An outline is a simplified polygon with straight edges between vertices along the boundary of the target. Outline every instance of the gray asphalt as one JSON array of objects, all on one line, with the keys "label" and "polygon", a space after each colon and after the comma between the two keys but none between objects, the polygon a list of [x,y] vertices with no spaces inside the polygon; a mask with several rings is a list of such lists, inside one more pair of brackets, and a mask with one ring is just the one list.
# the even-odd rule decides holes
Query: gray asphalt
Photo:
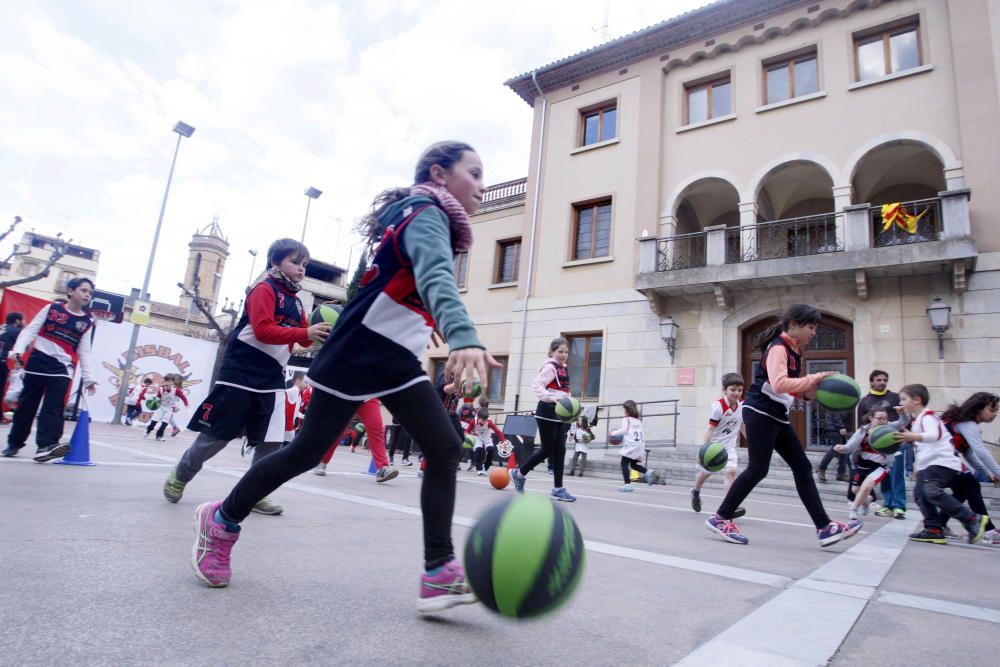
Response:
[{"label": "gray asphalt", "polygon": [[[13,665],[286,664],[556,665],[669,664],[680,660],[846,552],[893,519],[870,519],[862,535],[830,549],[820,549],[803,507],[793,498],[754,493],[747,504],[749,515],[741,524],[752,543],[744,547],[724,543],[701,526],[706,516],[691,512],[684,488],[637,486],[634,494],[618,494],[615,481],[572,478],[566,484],[581,500],[561,507],[573,514],[590,546],[585,575],[575,597],[556,613],[528,623],[505,620],[476,604],[425,618],[414,611],[421,560],[418,480],[412,467],[390,483],[376,486],[365,455],[338,451],[325,478],[306,473],[272,496],[287,509],[281,517],[250,516],[233,553],[234,579],[227,589],[209,589],[197,581],[189,568],[193,510],[199,502],[223,497],[248,464],[234,443],[193,481],[179,505],[167,504],[159,491],[170,465],[190,442],[190,433],[162,444],[142,439],[140,429],[92,426],[91,467],[33,464],[27,447],[17,459],[0,459],[0,556],[4,565],[0,590],[0,663]],[[855,624],[848,623],[828,662],[787,662],[793,664],[939,665],[945,658],[957,664],[993,663],[1000,624],[1000,548],[914,544],[901,540],[884,580],[871,591]],[[460,472],[455,539],[460,551],[469,521],[512,490],[496,491],[474,473]],[[795,641],[829,638],[830,627],[805,625]],[[552,480],[541,470],[529,475],[529,492],[547,492]],[[887,594],[906,594],[916,607],[889,603]],[[835,519],[846,516],[845,507],[828,507]],[[721,499],[706,494],[706,512]],[[937,603],[958,603],[942,611]]]}]

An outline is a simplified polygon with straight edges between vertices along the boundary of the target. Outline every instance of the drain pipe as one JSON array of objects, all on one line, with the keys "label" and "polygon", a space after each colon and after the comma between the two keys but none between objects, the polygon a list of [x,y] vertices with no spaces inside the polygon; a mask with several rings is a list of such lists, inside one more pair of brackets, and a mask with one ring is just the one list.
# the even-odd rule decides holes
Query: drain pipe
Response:
[{"label": "drain pipe", "polygon": [[521,321],[518,359],[519,363],[517,374],[514,411],[519,410],[520,390],[523,376],[525,340],[527,321],[528,303],[532,287],[538,213],[542,179],[542,157],[544,150],[544,145],[547,116],[547,99],[537,81],[536,71],[531,74],[533,84],[542,100],[541,121],[536,168],[536,190],[532,208],[530,239],[527,273]]}]

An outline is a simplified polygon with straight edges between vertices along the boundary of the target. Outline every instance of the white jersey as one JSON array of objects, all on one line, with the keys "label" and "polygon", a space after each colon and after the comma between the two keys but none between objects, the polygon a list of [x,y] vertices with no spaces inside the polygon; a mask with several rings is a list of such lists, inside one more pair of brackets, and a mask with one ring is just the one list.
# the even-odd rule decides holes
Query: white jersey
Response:
[{"label": "white jersey", "polygon": [[915,468],[918,472],[926,469],[931,466],[941,466],[960,472],[962,468],[962,463],[958,453],[953,446],[950,434],[933,411],[925,409],[918,417],[911,422],[909,429],[914,433],[922,435],[922,440],[914,443],[915,449]]},{"label": "white jersey", "polygon": [[614,432],[614,434],[624,436],[620,454],[624,457],[636,460],[640,459],[645,453],[645,447],[643,427],[641,421],[635,418],[626,416],[622,418],[621,427]]},{"label": "white jersey", "polygon": [[743,404],[741,400],[735,409],[731,407],[727,398],[723,397],[713,403],[709,419],[709,423],[715,430],[711,441],[721,443],[729,450],[735,449],[738,444],[742,422],[742,410]]}]

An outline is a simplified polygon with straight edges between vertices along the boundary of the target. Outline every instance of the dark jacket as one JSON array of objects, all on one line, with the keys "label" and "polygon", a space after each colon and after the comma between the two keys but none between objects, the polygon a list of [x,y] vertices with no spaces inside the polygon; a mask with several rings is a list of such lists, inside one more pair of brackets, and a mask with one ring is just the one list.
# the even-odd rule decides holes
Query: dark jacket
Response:
[{"label": "dark jacket", "polygon": [[896,421],[896,415],[894,407],[899,405],[899,395],[893,391],[889,391],[881,396],[876,396],[870,393],[862,397],[857,407],[857,412],[858,424],[861,425],[863,418],[871,408],[876,407],[884,408],[888,411],[889,421]]}]

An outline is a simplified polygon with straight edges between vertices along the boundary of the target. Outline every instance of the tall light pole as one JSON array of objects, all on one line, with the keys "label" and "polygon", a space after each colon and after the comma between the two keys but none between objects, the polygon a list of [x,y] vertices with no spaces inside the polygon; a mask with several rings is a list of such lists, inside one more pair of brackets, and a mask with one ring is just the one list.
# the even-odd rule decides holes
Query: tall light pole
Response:
[{"label": "tall light pole", "polygon": [[307,198],[307,205],[303,227],[302,234],[300,241],[304,243],[309,214],[310,205],[312,200],[318,199],[323,192],[313,187],[309,187],[304,192],[304,194]]},{"label": "tall light pole", "polygon": [[[178,153],[182,138],[190,138],[194,132],[195,128],[179,120],[173,129],[178,136],[158,219],[155,231],[139,300],[144,300],[148,292],[149,284],[159,237]],[[126,359],[118,394],[113,423],[120,424],[128,388],[132,365],[135,358],[135,352],[140,326],[134,323],[130,341],[126,354]],[[135,307],[133,303],[133,316],[135,312]]]},{"label": "tall light pole", "polygon": [[254,272],[255,264],[258,253],[258,251],[254,249],[251,249],[247,251],[252,257],[252,263],[251,267],[250,274],[247,285],[247,289],[249,289],[251,285],[254,276]]}]

